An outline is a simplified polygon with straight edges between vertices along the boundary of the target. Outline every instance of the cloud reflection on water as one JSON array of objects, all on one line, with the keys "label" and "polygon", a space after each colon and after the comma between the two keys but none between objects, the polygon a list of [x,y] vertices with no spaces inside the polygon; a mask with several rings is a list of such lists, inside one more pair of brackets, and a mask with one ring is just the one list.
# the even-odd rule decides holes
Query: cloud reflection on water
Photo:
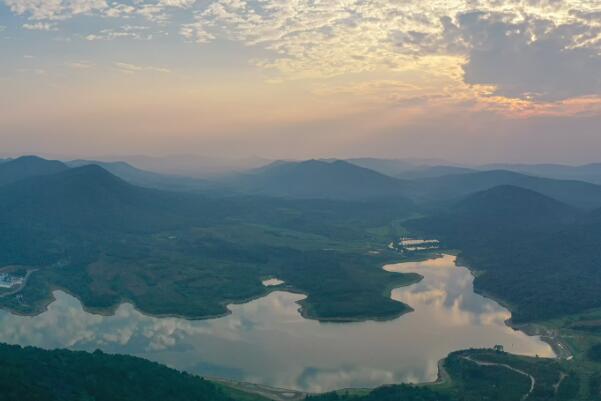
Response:
[{"label": "cloud reflection on water", "polygon": [[437,361],[451,351],[463,348],[503,344],[508,351],[532,355],[551,356],[552,352],[548,345],[508,327],[503,323],[511,314],[495,302],[473,293],[473,278],[467,269],[455,266],[455,257],[447,255],[441,258],[415,263],[405,263],[386,266],[386,270],[401,272],[418,272],[425,277],[420,283],[392,291],[392,297],[411,305],[415,311],[392,321],[343,324],[324,324],[302,318],[296,302],[305,298],[301,295],[277,291],[263,298],[241,305],[231,305],[232,314],[221,318],[202,321],[190,321],[179,318],[159,318],[143,315],[128,304],[121,305],[113,316],[94,315],[84,311],[78,300],[62,292],[55,293],[56,301],[48,307],[48,311],[35,317],[21,317],[0,311],[0,341],[51,348],[64,347],[87,350],[102,349],[107,352],[133,354],[198,374],[228,377],[281,387],[312,391],[322,391],[345,387],[375,386],[386,383],[427,381],[436,379]]}]

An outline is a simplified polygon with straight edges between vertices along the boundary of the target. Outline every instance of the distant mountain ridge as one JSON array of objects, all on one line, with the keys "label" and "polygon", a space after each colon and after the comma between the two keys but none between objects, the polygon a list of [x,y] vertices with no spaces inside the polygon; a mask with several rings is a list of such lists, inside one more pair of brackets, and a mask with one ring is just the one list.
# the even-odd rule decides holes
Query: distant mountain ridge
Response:
[{"label": "distant mountain ridge", "polygon": [[452,208],[451,212],[459,215],[461,219],[467,222],[476,220],[478,224],[493,224],[497,226],[508,226],[536,228],[554,226],[575,222],[578,213],[575,208],[531,190],[511,185],[502,185],[470,195]]},{"label": "distant mountain ridge", "polygon": [[577,180],[584,181],[596,184],[601,184],[601,163],[589,163],[591,164],[577,165],[577,166],[557,164],[493,164],[480,166],[479,169],[502,169],[542,177],[558,179]]},{"label": "distant mountain ridge", "polygon": [[0,221],[23,225],[45,225],[64,228],[77,227],[88,230],[116,228],[137,231],[167,222],[171,225],[190,217],[183,205],[193,205],[195,198],[183,194],[166,192],[134,186],[119,178],[97,165],[87,165],[82,167],[70,168],[57,173],[30,177],[4,186],[0,188]]},{"label": "distant mountain ridge", "polygon": [[88,165],[96,165],[100,166],[112,174],[128,182],[139,186],[166,190],[193,191],[215,189],[216,185],[202,179],[180,176],[163,174],[140,169],[126,162],[120,161],[108,161],[84,160],[83,159],[66,162],[69,167],[80,167]]},{"label": "distant mountain ridge", "polygon": [[601,209],[590,212],[582,211],[539,193],[519,187],[503,185],[469,195],[451,207],[427,217],[414,220],[405,223],[408,228],[423,235],[438,237],[448,247],[461,250],[461,257],[478,271],[474,284],[476,289],[500,298],[512,305],[512,320],[520,322],[551,318],[592,308],[601,307],[601,301],[598,290],[601,283]]},{"label": "distant mountain ridge", "polygon": [[323,199],[360,200],[395,197],[404,197],[404,182],[368,169],[340,160],[332,161],[308,160],[301,162],[277,162],[249,173],[236,177],[233,183],[234,187],[244,192],[281,197],[310,199],[308,198]]},{"label": "distant mountain ridge", "polygon": [[458,200],[470,194],[503,185],[517,186],[534,191],[570,205],[589,210],[601,207],[601,186],[582,181],[568,180],[559,180],[532,176],[504,170],[494,170],[490,171],[450,175],[433,178],[428,178],[416,181],[413,189],[415,198],[442,200]]},{"label": "distant mountain ridge", "polygon": [[545,232],[576,222],[582,213],[576,208],[531,190],[511,185],[502,185],[493,188],[471,194],[444,210],[427,217],[415,220],[408,223],[410,227],[419,231],[428,232],[446,238],[456,238],[460,241],[480,241],[491,235],[496,236],[508,231],[529,232]]},{"label": "distant mountain ridge", "polygon": [[35,156],[23,156],[18,158],[5,161],[0,164],[0,186],[10,184],[26,178],[37,176],[53,174],[67,170],[69,168],[64,163],[54,160],[48,160]]},{"label": "distant mountain ridge", "polygon": [[442,160],[426,159],[382,159],[365,157],[367,158],[356,158],[346,159],[345,161],[360,167],[362,167],[393,177],[401,177],[406,173],[420,169],[435,166],[446,166],[448,163]]}]

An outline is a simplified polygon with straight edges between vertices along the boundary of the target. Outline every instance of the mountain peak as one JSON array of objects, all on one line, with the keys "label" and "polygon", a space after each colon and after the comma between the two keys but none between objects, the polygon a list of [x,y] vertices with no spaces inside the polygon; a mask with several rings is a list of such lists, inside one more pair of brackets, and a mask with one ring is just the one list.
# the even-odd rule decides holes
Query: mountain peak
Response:
[{"label": "mountain peak", "polygon": [[483,223],[491,223],[499,225],[536,225],[546,226],[550,224],[572,221],[576,215],[575,209],[561,202],[532,190],[513,185],[502,185],[475,193],[467,197],[456,205],[455,211],[466,216],[466,219],[475,219]]},{"label": "mountain peak", "polygon": [[403,198],[403,181],[384,175],[372,170],[358,166],[342,160],[325,160],[311,159],[297,162],[275,162],[268,166],[245,176],[237,182],[238,188],[242,191],[272,196],[296,198],[363,200],[378,198]]},{"label": "mountain peak", "polygon": [[13,159],[0,164],[0,186],[5,185],[24,179],[37,176],[53,174],[68,170],[68,167],[60,161],[52,160],[47,160],[37,156],[29,155]]}]

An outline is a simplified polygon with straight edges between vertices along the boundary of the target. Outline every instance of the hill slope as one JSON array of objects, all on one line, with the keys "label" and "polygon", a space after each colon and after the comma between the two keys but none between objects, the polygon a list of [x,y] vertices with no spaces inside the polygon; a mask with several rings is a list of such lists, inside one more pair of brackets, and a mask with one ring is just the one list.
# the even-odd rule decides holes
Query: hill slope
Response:
[{"label": "hill slope", "polygon": [[448,247],[461,250],[462,259],[478,272],[474,284],[477,291],[483,291],[507,302],[511,307],[514,321],[518,322],[548,319],[601,306],[601,298],[598,291],[601,285],[601,211],[589,213],[578,212],[562,203],[528,190],[512,187],[498,187],[471,196],[445,212],[406,223],[412,230],[441,239]]},{"label": "hill slope", "polygon": [[433,159],[390,159],[368,158],[354,158],[350,159],[346,159],[346,161],[357,166],[363,167],[392,177],[400,177],[405,173],[406,173],[431,166],[442,166],[447,164],[446,161]]},{"label": "hill slope", "polygon": [[403,197],[403,182],[368,169],[356,166],[344,161],[336,161],[330,162],[314,160],[300,162],[277,162],[258,171],[237,178],[234,185],[239,189],[247,192],[279,197],[296,198],[359,200],[382,198]]},{"label": "hill slope", "polygon": [[510,226],[531,229],[542,229],[552,226],[574,222],[578,213],[574,208],[556,200],[531,190],[509,185],[503,185],[484,191],[478,192],[467,197],[451,209],[454,214],[464,222],[473,221],[479,224],[492,224],[505,227]]},{"label": "hill slope", "polygon": [[380,226],[407,214],[399,201],[371,203],[322,200],[292,200],[247,196],[211,198],[193,194],[169,192],[137,187],[118,178],[95,164],[50,175],[28,178],[0,188],[0,266],[18,265],[35,272],[18,295],[0,298],[2,307],[27,314],[39,313],[51,302],[53,289],[60,288],[78,297],[85,306],[108,313],[126,299],[145,313],[203,318],[228,313],[227,304],[265,295],[268,290],[262,283],[262,277],[279,277],[296,290],[307,294],[306,307],[308,317],[323,320],[353,320],[395,317],[407,311],[407,306],[390,298],[384,290],[393,283],[400,285],[415,281],[415,275],[401,275],[374,268],[395,256],[387,253],[368,254],[374,245],[383,248],[388,236],[384,233],[368,233],[367,227]]},{"label": "hill slope", "polygon": [[498,169],[508,170],[524,174],[557,179],[577,180],[589,182],[596,184],[601,184],[601,163],[593,163],[589,164],[576,166],[556,164],[507,164],[487,165],[480,167],[487,170]]},{"label": "hill slope", "polygon": [[64,171],[68,169],[66,165],[59,161],[46,160],[35,156],[25,156],[10,160],[0,163],[0,186],[5,185],[30,177],[53,174]]},{"label": "hill slope", "polygon": [[531,176],[503,170],[489,171],[445,176],[421,180],[415,184],[414,193],[418,198],[428,199],[445,200],[459,199],[472,193],[489,189],[497,186],[506,185],[517,186],[528,189],[577,207],[591,210],[601,206],[601,186],[585,182],[568,180],[558,180]]},{"label": "hill slope", "polygon": [[89,165],[98,165],[112,174],[132,184],[144,187],[166,190],[185,191],[194,191],[218,189],[216,185],[208,181],[200,179],[181,176],[161,174],[140,169],[135,167],[128,163],[119,161],[114,162],[110,162],[86,160],[76,160],[65,163],[70,167],[81,167]]},{"label": "hill slope", "polygon": [[109,355],[98,351],[91,353],[61,350],[47,351],[37,348],[15,346],[0,344],[0,387],[2,391],[0,398],[7,401],[78,401],[85,400],[108,401],[120,400],[137,401],[232,401],[217,385],[204,379],[174,370],[161,365],[138,358],[121,355]]},{"label": "hill slope", "polygon": [[137,231],[161,225],[169,226],[191,216],[187,211],[193,204],[194,198],[170,193],[137,187],[125,182],[95,164],[82,167],[70,169],[55,174],[28,178],[0,188],[0,221],[13,223],[17,225],[42,225],[65,228],[80,228],[89,231],[100,229],[119,229],[127,231]]},{"label": "hill slope", "polygon": [[417,180],[418,179],[432,178],[446,176],[451,175],[472,173],[476,171],[469,168],[462,167],[441,165],[435,166],[421,166],[401,173],[396,175],[396,178]]}]

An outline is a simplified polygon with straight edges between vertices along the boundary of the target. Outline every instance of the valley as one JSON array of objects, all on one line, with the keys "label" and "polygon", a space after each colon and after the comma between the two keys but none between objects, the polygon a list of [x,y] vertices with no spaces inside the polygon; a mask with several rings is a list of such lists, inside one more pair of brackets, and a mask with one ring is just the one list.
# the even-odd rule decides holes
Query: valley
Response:
[{"label": "valley", "polygon": [[[458,177],[454,177],[458,190],[441,196],[440,186],[428,193],[431,179],[399,182],[396,192],[372,188],[373,194],[344,199],[361,184],[339,178],[343,171],[353,178],[356,170],[340,163],[311,190],[309,180],[301,185],[314,193],[283,192],[306,169],[309,178],[317,168],[329,170],[330,163],[299,164],[274,173],[281,165],[270,166],[257,191],[249,189],[253,179],[236,189],[231,178],[207,192],[180,190],[175,192],[136,186],[94,165],[67,168],[51,174],[37,173],[0,186],[0,216],[5,223],[0,231],[0,260],[3,266],[19,266],[23,281],[0,298],[2,327],[0,341],[15,344],[136,355],[200,376],[229,379],[218,382],[238,397],[281,398],[289,388],[295,395],[325,393],[308,398],[346,397],[345,392],[326,393],[344,388],[374,388],[378,396],[442,397],[479,400],[493,386],[511,381],[516,393],[489,393],[494,400],[537,399],[536,394],[584,394],[595,394],[596,363],[589,360],[596,341],[596,318],[585,314],[597,308],[595,254],[597,213],[577,199],[566,203],[530,189],[535,178],[522,179],[526,187],[503,183],[484,190],[465,172],[471,193],[464,197]],[[544,274],[549,264],[574,266],[573,257],[588,259],[558,276]],[[579,296],[555,288],[568,280],[578,282]],[[315,197],[328,180],[337,181],[336,191]],[[564,190],[573,198],[584,185],[568,183]],[[374,397],[369,390],[352,390],[353,397]],[[542,182],[557,192],[563,181]],[[537,376],[547,369],[555,382]],[[397,185],[389,178],[381,181],[384,186]],[[51,335],[57,321],[63,329]],[[531,337],[511,327],[523,328]],[[393,383],[422,383],[397,386]]]},{"label": "valley", "polygon": [[601,401],[601,0],[0,0],[0,401]]}]

